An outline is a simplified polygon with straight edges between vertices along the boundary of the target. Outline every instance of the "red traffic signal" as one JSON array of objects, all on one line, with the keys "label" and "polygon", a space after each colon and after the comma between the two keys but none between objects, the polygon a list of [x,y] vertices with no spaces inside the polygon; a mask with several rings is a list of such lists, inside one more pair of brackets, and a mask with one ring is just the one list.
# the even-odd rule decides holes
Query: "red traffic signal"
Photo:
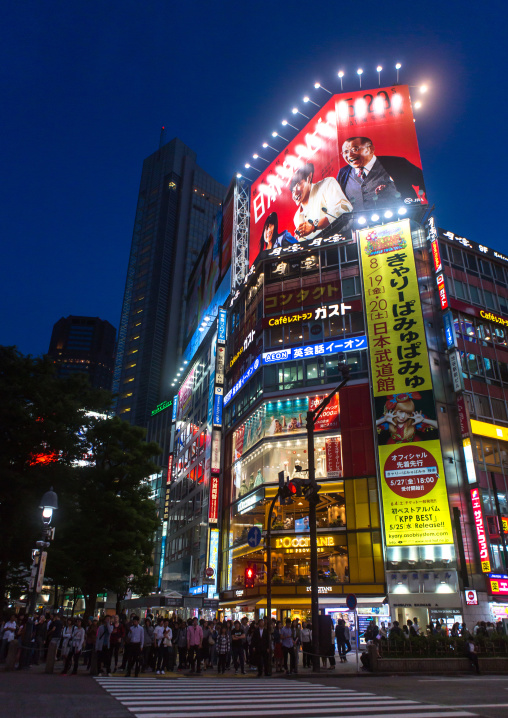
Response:
[{"label": "red traffic signal", "polygon": [[256,576],[256,566],[247,566],[245,570],[245,588],[254,588],[255,584]]}]

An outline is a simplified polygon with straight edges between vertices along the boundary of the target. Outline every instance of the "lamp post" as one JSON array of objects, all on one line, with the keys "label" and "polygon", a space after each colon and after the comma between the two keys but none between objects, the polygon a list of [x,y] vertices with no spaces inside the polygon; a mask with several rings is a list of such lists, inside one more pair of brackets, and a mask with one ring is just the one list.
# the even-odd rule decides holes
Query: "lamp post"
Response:
[{"label": "lamp post", "polygon": [[[318,496],[316,491],[309,496],[310,559],[311,597],[313,672],[320,672],[319,649],[319,602],[318,579],[317,522],[317,511]],[[316,485],[315,476],[314,451],[314,431],[315,425],[320,416],[335,394],[348,382],[350,369],[347,364],[343,364],[339,367],[343,378],[340,384],[313,410],[307,412],[308,467],[309,483],[311,487]]]},{"label": "lamp post", "polygon": [[44,549],[48,548],[53,537],[55,529],[50,527],[53,511],[58,509],[58,498],[52,487],[43,496],[38,507],[42,509],[42,520],[43,524],[42,539],[36,542],[36,548],[33,552],[33,556],[32,571],[30,580],[27,605],[29,615],[35,611],[38,595],[42,587],[42,583],[46,561],[47,553]]}]

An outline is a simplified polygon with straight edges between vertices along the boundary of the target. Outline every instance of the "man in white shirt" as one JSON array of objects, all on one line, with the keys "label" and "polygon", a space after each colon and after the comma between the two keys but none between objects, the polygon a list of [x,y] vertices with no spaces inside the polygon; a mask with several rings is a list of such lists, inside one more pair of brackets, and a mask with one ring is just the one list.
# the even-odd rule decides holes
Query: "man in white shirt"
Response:
[{"label": "man in white shirt", "polygon": [[15,615],[12,615],[9,621],[6,621],[3,627],[2,634],[2,640],[0,654],[0,660],[3,661],[7,655],[9,644],[15,637],[15,635],[17,628],[16,618]]},{"label": "man in white shirt", "polygon": [[292,197],[298,208],[294,216],[295,233],[299,240],[314,238],[336,218],[340,217],[343,213],[352,211],[352,206],[345,195],[336,179],[332,177],[327,177],[313,185],[313,178],[315,169],[313,163],[307,163],[294,173],[290,183]]},{"label": "man in white shirt", "polygon": [[139,624],[139,620],[138,616],[133,616],[133,624],[128,633],[130,649],[129,652],[129,659],[126,676],[130,678],[132,666],[135,662],[135,677],[138,677],[141,660],[141,654],[144,643],[144,633],[143,629]]},{"label": "man in white shirt", "polygon": [[163,647],[164,629],[162,619],[159,619],[159,623],[154,630],[154,635],[156,655],[156,674],[164,674],[164,660]]}]

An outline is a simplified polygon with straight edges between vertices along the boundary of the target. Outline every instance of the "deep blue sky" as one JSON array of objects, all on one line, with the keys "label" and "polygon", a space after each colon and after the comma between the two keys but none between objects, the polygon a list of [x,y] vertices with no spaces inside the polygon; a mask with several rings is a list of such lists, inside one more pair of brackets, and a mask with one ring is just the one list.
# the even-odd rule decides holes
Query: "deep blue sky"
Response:
[{"label": "deep blue sky", "polygon": [[305,94],[326,100],[312,85],[317,80],[332,91],[339,91],[338,68],[346,70],[344,90],[358,89],[357,67],[364,67],[363,87],[377,85],[376,64],[384,65],[383,84],[395,82],[394,62],[402,62],[401,83],[428,82],[431,88],[416,123],[429,200],[435,203],[439,225],[506,252],[506,170],[508,163],[505,129],[507,111],[506,70],[506,3],[498,0],[480,6],[472,1],[327,3],[264,1],[254,2],[97,1],[47,2],[28,0],[3,6],[0,54],[2,129],[0,138],[2,159],[0,231],[2,239],[1,286],[2,310],[0,344],[16,344],[23,353],[41,354],[47,350],[53,322],[70,314],[100,316],[118,327],[142,160],[157,148],[161,124],[166,126],[168,140],[177,135],[197,152],[199,165],[226,184],[251,156]]}]

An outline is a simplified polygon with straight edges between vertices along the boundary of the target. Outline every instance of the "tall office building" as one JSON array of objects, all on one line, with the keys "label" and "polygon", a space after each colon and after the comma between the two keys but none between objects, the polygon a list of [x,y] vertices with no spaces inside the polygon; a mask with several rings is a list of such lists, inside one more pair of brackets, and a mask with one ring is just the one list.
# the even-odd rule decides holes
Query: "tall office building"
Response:
[{"label": "tall office building", "polygon": [[184,330],[182,321],[185,311],[185,292],[192,267],[203,245],[213,218],[227,190],[196,164],[196,154],[176,137],[144,160],[137,205],[122,311],[113,387],[118,394],[117,415],[135,425],[146,426],[152,411],[157,404],[171,395],[169,378],[174,375],[182,348]]},{"label": "tall office building", "polygon": [[111,390],[112,384],[115,352],[116,330],[108,321],[96,317],[72,316],[57,321],[53,328],[48,355],[52,358],[59,376],[67,376],[73,373],[86,373],[89,377],[91,385],[96,388]]}]

